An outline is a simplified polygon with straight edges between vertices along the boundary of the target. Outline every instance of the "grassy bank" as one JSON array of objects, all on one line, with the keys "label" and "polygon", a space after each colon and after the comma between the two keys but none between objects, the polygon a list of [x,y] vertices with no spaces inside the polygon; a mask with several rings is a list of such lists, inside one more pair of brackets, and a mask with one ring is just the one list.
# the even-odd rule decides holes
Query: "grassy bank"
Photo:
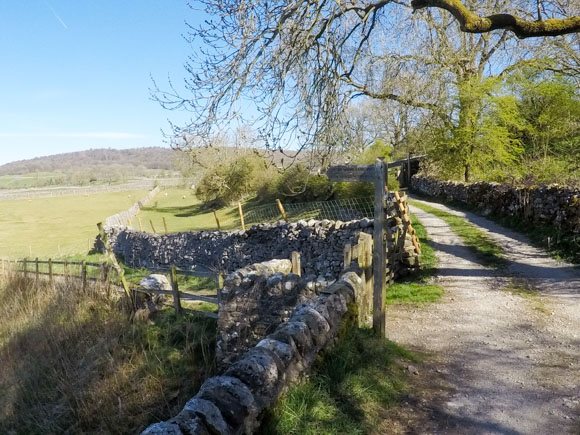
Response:
[{"label": "grassy bank", "polygon": [[0,433],[52,434],[71,433],[137,433],[153,422],[169,418],[178,412],[187,400],[194,395],[204,379],[213,372],[215,329],[215,322],[188,315],[176,319],[172,310],[162,311],[150,322],[131,322],[119,301],[99,290],[81,292],[76,282],[62,283],[52,288],[45,281],[34,282],[10,276],[0,284],[0,379]]},{"label": "grassy bank", "polygon": [[384,415],[391,407],[396,405],[402,392],[406,389],[406,373],[404,369],[406,362],[417,360],[417,356],[389,341],[376,336],[372,330],[352,328],[348,330],[336,346],[323,354],[315,366],[308,381],[293,387],[266,416],[260,434],[348,434],[389,433],[389,428],[381,427]]},{"label": "grassy bank", "polygon": [[492,267],[500,267],[506,263],[501,248],[496,244],[480,229],[463,218],[423,203],[411,200],[409,203],[445,221],[450,227],[464,242],[466,246],[476,254],[484,265]]},{"label": "grassy bank", "polygon": [[69,254],[86,254],[97,233],[96,224],[109,216],[127,209],[140,199],[147,195],[148,191],[133,191],[129,192],[109,192],[80,196],[66,196],[51,198],[38,198],[27,200],[0,200],[0,256],[21,257],[59,257]]},{"label": "grassy bank", "polygon": [[387,289],[386,298],[387,304],[406,303],[416,303],[435,302],[439,300],[444,293],[444,289],[440,286],[434,283],[434,277],[436,273],[437,259],[434,249],[431,244],[431,240],[428,235],[424,227],[418,220],[415,215],[411,214],[412,224],[416,231],[416,235],[419,239],[421,244],[421,251],[420,262],[421,268],[419,272],[395,283]]}]

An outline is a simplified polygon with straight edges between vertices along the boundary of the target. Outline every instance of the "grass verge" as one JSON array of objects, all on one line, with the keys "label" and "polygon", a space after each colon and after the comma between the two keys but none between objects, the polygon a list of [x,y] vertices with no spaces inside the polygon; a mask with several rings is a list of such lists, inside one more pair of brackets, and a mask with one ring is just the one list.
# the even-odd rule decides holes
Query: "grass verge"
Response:
[{"label": "grass verge", "polygon": [[[485,216],[488,219],[508,228],[527,236],[532,244],[537,247],[545,250],[554,258],[558,260],[564,260],[576,265],[580,265],[580,236],[564,232],[554,226],[542,224],[534,222],[525,222],[518,218],[511,216],[501,216],[493,215]],[[421,198],[427,201],[436,202],[444,205],[448,204],[462,211],[469,211],[473,213],[478,213],[478,210],[463,203],[455,200],[448,203],[439,198],[430,197],[418,192],[413,192],[414,196]]]},{"label": "grass verge", "polygon": [[119,300],[94,289],[82,293],[76,281],[62,281],[51,288],[46,281],[25,280],[21,277],[9,277],[0,284],[0,315],[3,320],[0,324],[0,433],[138,433],[151,423],[169,418],[178,412],[195,393],[204,379],[214,372],[215,321],[186,314],[177,319],[171,309],[159,312],[151,322],[131,322],[127,313],[123,311]]},{"label": "grass verge", "polygon": [[387,304],[406,303],[418,303],[435,302],[439,300],[444,293],[444,289],[440,286],[432,283],[436,271],[437,259],[435,252],[424,226],[419,222],[415,215],[411,214],[412,224],[416,231],[417,236],[421,242],[421,248],[422,254],[420,258],[421,270],[416,274],[411,276],[404,280],[395,283],[387,289],[386,298]]},{"label": "grass verge", "polygon": [[382,428],[381,424],[390,407],[395,406],[406,389],[404,361],[416,361],[418,357],[390,341],[380,338],[370,329],[351,328],[347,330],[337,345],[320,356],[308,381],[292,387],[273,409],[268,412],[260,430],[260,434],[345,434],[388,433],[388,428]]},{"label": "grass verge", "polygon": [[534,310],[541,312],[544,314],[550,314],[550,312],[544,304],[539,291],[532,287],[530,283],[523,279],[512,278],[509,284],[502,289],[503,290],[528,300]]},{"label": "grass verge", "polygon": [[445,221],[458,236],[464,241],[465,245],[473,251],[480,259],[484,265],[495,268],[500,267],[506,264],[501,248],[496,244],[481,230],[463,218],[423,203],[411,200],[409,203]]}]

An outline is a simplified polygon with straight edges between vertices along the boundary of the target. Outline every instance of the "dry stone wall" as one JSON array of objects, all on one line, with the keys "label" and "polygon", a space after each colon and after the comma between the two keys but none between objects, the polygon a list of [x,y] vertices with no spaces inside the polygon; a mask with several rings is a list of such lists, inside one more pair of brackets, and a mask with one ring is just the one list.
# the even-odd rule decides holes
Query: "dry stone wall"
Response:
[{"label": "dry stone wall", "polygon": [[159,187],[155,187],[148,195],[140,200],[127,210],[108,217],[104,222],[105,227],[120,226],[126,226],[139,212],[142,208],[146,205],[159,193],[160,189]]},{"label": "dry stone wall", "polygon": [[[279,324],[274,330],[252,347],[220,375],[206,380],[197,395],[188,402],[180,413],[169,421],[153,424],[143,432],[144,435],[163,434],[237,434],[252,433],[257,429],[261,412],[274,404],[281,393],[289,384],[307,372],[320,351],[335,341],[341,324],[347,320],[355,325],[355,312],[352,308],[358,294],[363,292],[362,270],[353,269],[344,272],[334,284],[324,287],[318,295],[296,307],[287,321]],[[272,263],[261,270],[253,270],[258,274],[276,276],[279,270],[286,270],[288,265],[281,263]],[[237,282],[236,277],[230,278]]]},{"label": "dry stone wall", "polygon": [[466,204],[485,215],[512,216],[524,221],[555,226],[566,232],[580,234],[580,190],[553,185],[524,188],[515,187],[505,184],[482,182],[472,183],[444,182],[425,177],[413,176],[411,185],[413,190],[426,195],[443,198],[449,201],[455,200]]}]

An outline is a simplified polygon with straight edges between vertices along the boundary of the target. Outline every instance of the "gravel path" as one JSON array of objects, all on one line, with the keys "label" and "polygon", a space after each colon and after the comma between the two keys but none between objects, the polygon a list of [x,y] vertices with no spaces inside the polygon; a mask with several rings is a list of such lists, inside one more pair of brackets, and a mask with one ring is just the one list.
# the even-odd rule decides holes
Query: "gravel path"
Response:
[{"label": "gravel path", "polygon": [[[410,399],[408,404],[427,415],[427,421],[419,421],[404,430],[413,433],[549,434],[580,433],[580,272],[568,264],[555,261],[543,252],[531,246],[523,237],[480,217],[453,211],[439,204],[428,204],[465,217],[488,232],[489,236],[503,248],[510,263],[506,268],[495,270],[484,267],[444,221],[415,207],[410,208],[426,228],[439,257],[437,282],[447,290],[441,302],[420,307],[396,306],[388,310],[388,335],[391,340],[430,356],[419,367],[418,383],[428,399]],[[502,290],[507,285],[537,290],[531,294],[522,295]]]}]

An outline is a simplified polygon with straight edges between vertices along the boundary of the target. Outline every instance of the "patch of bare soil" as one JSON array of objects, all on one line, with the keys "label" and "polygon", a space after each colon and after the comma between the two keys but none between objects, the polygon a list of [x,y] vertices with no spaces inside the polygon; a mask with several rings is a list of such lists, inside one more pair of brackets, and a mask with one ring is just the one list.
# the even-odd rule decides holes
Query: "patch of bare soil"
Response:
[{"label": "patch of bare soil", "polygon": [[425,355],[425,361],[409,369],[413,393],[403,399],[403,406],[385,421],[385,427],[401,433],[553,434],[580,433],[580,272],[571,265],[555,261],[545,253],[531,246],[525,238],[483,218],[454,211],[438,204],[428,203],[466,218],[486,231],[490,237],[504,249],[509,265],[499,270],[485,268],[442,219],[413,207],[412,211],[427,229],[439,258],[437,282],[447,290],[441,302],[422,306],[397,305],[388,309],[388,338]]}]

